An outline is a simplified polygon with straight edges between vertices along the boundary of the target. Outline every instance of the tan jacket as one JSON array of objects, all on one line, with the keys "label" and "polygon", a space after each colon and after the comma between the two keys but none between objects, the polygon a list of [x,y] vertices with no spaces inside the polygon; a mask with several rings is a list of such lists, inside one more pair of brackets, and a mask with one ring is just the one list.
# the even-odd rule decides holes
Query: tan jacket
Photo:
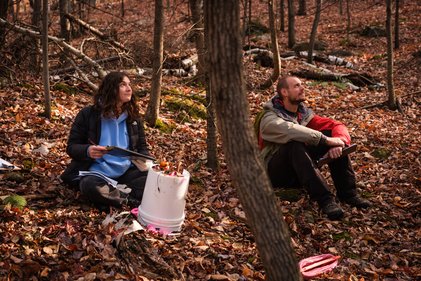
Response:
[{"label": "tan jacket", "polygon": [[311,120],[314,115],[309,116],[306,120],[301,121],[301,125],[296,121],[288,121],[277,115],[272,109],[273,108],[271,102],[269,102],[264,105],[264,107],[267,111],[262,118],[260,124],[260,130],[261,136],[264,140],[269,142],[283,144],[287,143],[291,141],[297,141],[305,143],[309,145],[318,145],[322,137],[322,133],[320,131],[314,130],[305,126]]}]

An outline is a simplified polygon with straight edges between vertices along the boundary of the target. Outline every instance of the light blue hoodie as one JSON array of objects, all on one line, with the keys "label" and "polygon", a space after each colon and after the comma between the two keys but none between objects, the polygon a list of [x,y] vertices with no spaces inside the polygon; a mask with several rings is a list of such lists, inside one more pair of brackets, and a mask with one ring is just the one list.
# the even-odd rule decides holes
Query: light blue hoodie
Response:
[{"label": "light blue hoodie", "polygon": [[[123,148],[128,149],[129,145],[129,139],[126,121],[128,115],[125,111],[117,118],[107,118],[101,117],[101,134],[100,138],[99,145],[104,146],[117,146]],[[106,154],[102,158],[96,159],[89,169],[91,171],[96,171],[101,173],[108,177],[113,178],[117,178],[124,174],[128,170],[131,165],[130,159]]]}]

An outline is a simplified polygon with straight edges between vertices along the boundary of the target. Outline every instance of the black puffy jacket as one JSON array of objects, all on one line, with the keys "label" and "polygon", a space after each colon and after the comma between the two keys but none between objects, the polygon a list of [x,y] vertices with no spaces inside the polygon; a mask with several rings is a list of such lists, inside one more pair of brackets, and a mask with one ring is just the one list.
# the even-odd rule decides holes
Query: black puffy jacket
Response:
[{"label": "black puffy jacket", "polygon": [[[88,170],[94,160],[87,155],[87,150],[90,145],[99,143],[101,132],[101,113],[92,106],[89,106],[82,109],[77,115],[72,125],[67,144],[66,152],[72,159],[70,163],[61,175],[61,179],[66,183],[72,185],[78,185],[79,181],[78,175],[79,171]],[[143,154],[150,155],[148,149],[145,137],[143,123],[141,119],[137,119],[133,121],[126,121],[129,137],[129,149]]]}]

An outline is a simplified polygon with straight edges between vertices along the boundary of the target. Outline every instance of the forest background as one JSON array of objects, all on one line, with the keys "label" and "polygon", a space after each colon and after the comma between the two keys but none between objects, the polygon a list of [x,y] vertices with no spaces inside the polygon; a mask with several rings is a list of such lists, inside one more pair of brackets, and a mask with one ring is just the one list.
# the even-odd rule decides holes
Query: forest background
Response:
[{"label": "forest background", "polygon": [[[142,231],[126,235],[118,249],[114,241],[118,233],[114,223],[104,226],[107,214],[98,212],[79,198],[78,192],[63,185],[58,177],[70,159],[65,152],[66,140],[74,115],[92,100],[92,85],[98,84],[97,70],[88,63],[51,41],[49,45],[49,89],[51,97],[51,118],[45,118],[45,82],[42,77],[41,45],[35,45],[37,40],[3,25],[0,52],[0,157],[17,165],[23,170],[1,173],[0,195],[3,200],[14,193],[23,196],[28,203],[22,209],[3,202],[0,219],[0,279],[6,280],[265,280],[265,271],[236,189],[228,172],[221,140],[217,140],[218,169],[207,168],[206,90],[192,75],[184,77],[182,60],[193,57],[196,50],[188,1],[166,1],[164,5],[164,61],[159,103],[160,110],[157,125],[146,127],[148,143],[157,159],[182,163],[192,176],[187,197],[185,224],[179,235],[162,237]],[[399,102],[399,111],[387,108],[387,43],[383,31],[386,19],[385,1],[323,1],[317,37],[324,49],[315,51],[320,60],[314,62],[315,67],[346,75],[358,73],[366,82],[353,89],[343,81],[325,81],[303,76],[307,89],[308,103],[316,112],[344,122],[350,130],[354,143],[358,143],[358,151],[352,155],[361,193],[375,204],[367,212],[345,207],[348,214],[341,222],[328,221],[301,190],[276,190],[277,203],[290,232],[293,248],[298,259],[324,253],[340,255],[339,265],[331,272],[321,277],[325,280],[415,280],[420,277],[420,126],[419,121],[421,47],[420,43],[421,25],[418,20],[421,9],[418,1],[400,1],[399,34],[400,47],[394,49],[394,92]],[[104,70],[128,70],[143,114],[150,100],[154,51],[154,1],[104,1],[73,2],[73,15],[99,30],[102,37],[72,21],[70,44],[100,64]],[[273,86],[261,91],[260,86],[273,74],[273,68],[264,66],[271,47],[268,5],[267,1],[246,1],[241,3],[243,19],[251,15],[250,28],[245,28],[243,64],[251,123],[264,102],[274,94]],[[295,45],[290,47],[287,18],[282,32],[280,17],[280,4],[276,3],[277,32],[281,57],[281,76],[290,73],[307,75],[316,68],[307,64],[305,55],[299,53],[300,43],[309,41],[316,8],[312,1],[306,1],[305,15],[295,15]],[[33,14],[28,1],[14,1],[3,18],[29,30],[40,30],[31,25]],[[50,1],[48,35],[60,37],[59,2]],[[330,63],[325,59],[330,53],[352,64],[353,68]],[[249,14],[243,12],[245,3],[252,6]],[[366,36],[373,29],[374,35]]]}]

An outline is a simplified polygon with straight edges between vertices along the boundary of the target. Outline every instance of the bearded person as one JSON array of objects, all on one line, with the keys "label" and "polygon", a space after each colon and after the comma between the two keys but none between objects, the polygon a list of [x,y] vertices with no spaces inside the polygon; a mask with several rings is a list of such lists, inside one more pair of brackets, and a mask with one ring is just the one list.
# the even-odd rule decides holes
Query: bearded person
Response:
[{"label": "bearded person", "polygon": [[294,187],[301,186],[305,188],[311,199],[317,202],[323,213],[327,215],[329,219],[334,220],[340,219],[345,215],[315,162],[322,157],[326,157],[332,159],[328,164],[336,191],[336,195],[340,202],[345,203],[357,208],[367,208],[372,204],[357,194],[355,173],[352,167],[349,155],[343,155],[343,149],[351,144],[351,139],[348,131],[344,124],[335,120],[317,115],[310,109],[304,105],[306,98],[304,86],[298,77],[290,76],[279,78],[276,95],[264,105],[264,112],[259,119],[259,146],[273,187]]}]

